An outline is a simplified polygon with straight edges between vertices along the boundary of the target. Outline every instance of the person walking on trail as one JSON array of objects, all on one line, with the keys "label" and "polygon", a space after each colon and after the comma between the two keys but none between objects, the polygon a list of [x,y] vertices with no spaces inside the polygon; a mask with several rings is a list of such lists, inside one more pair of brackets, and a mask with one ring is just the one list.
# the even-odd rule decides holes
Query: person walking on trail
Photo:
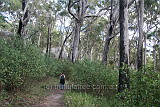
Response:
[{"label": "person walking on trail", "polygon": [[65,80],[65,76],[63,72],[60,76],[60,89],[63,90],[64,88]]}]

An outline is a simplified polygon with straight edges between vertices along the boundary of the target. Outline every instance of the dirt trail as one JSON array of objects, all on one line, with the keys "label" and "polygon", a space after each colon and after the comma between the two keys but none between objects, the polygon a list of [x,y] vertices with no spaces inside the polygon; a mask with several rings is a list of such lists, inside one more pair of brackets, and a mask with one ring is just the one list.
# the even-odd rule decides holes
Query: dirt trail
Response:
[{"label": "dirt trail", "polygon": [[64,90],[54,90],[54,92],[49,96],[45,98],[43,99],[45,100],[43,100],[34,106],[32,107],[65,107],[64,104],[63,100],[63,96]]}]

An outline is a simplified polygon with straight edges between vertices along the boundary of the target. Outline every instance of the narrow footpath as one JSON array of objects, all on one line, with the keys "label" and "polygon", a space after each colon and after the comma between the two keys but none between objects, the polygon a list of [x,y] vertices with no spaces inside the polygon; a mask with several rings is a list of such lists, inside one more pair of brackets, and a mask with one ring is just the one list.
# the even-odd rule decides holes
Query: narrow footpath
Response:
[{"label": "narrow footpath", "polygon": [[45,98],[41,101],[39,102],[35,105],[32,107],[65,107],[63,99],[64,90],[60,90],[56,89],[58,90],[53,90],[53,93]]}]

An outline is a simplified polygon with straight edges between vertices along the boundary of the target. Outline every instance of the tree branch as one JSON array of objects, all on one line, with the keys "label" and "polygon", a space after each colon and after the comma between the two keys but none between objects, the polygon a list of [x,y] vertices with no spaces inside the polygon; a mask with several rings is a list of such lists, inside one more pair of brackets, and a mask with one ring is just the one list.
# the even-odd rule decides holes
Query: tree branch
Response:
[{"label": "tree branch", "polygon": [[96,17],[98,17],[98,15],[88,15],[84,16],[84,18]]},{"label": "tree branch", "polygon": [[77,21],[78,19],[71,11],[71,7],[76,3],[80,1],[78,0],[76,1],[71,4],[71,0],[69,0],[68,9],[68,11],[72,17],[73,16]]},{"label": "tree branch", "polygon": [[128,4],[128,8],[133,4],[135,0],[133,0]]}]

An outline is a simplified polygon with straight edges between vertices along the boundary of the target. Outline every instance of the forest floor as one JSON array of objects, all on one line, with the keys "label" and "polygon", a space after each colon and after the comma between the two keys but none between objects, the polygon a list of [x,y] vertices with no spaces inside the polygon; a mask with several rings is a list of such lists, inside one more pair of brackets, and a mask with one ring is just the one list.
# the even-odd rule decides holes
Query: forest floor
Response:
[{"label": "forest floor", "polygon": [[[51,77],[49,78],[47,78],[40,81],[33,82],[29,82],[30,84],[30,86],[26,87],[24,91],[20,92],[12,93],[0,92],[0,103],[0,107],[65,107],[63,99],[63,95],[65,91],[66,90],[61,90],[57,88],[56,88],[52,86],[59,86],[59,80],[57,78]],[[4,97],[2,96],[1,95],[4,95]]]},{"label": "forest floor", "polygon": [[63,100],[63,96],[64,90],[60,90],[56,89],[57,90],[53,90],[53,92],[48,96],[33,106],[34,107],[65,107]]}]

